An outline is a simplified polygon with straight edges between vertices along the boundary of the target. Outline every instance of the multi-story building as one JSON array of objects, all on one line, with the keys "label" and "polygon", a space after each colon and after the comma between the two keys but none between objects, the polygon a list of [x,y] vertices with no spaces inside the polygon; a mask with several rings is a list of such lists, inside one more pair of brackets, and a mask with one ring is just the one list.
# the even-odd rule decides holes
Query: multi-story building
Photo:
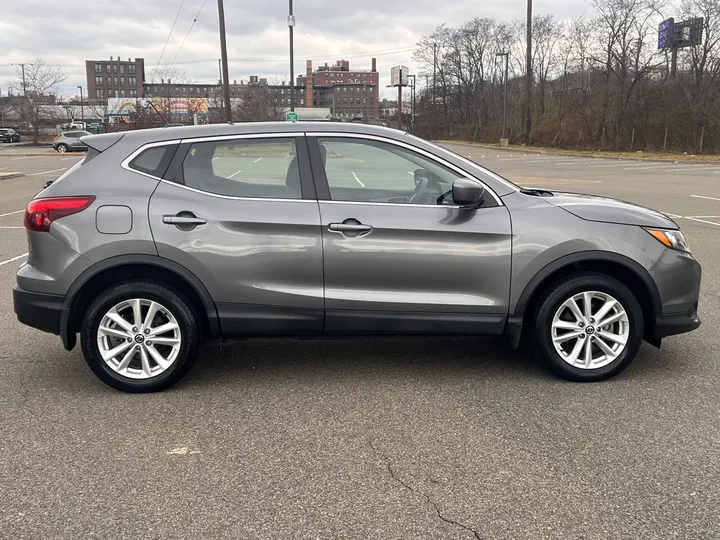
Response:
[{"label": "multi-story building", "polygon": [[379,75],[377,71],[376,59],[372,58],[371,70],[351,70],[348,60],[338,60],[334,66],[322,65],[313,72],[312,61],[307,61],[306,68],[306,74],[298,76],[296,84],[304,88],[304,95],[305,107],[321,107],[330,108],[332,116],[338,118],[379,118]]},{"label": "multi-story building", "polygon": [[89,100],[106,100],[107,98],[142,97],[145,75],[143,58],[129,59],[125,61],[111,56],[109,61],[86,60],[87,96]]}]

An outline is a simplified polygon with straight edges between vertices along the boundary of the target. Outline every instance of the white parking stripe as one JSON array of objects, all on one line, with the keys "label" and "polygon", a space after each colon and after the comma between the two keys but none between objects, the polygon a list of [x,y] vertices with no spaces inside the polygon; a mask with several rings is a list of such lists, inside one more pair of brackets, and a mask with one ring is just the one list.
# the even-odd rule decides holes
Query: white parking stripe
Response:
[{"label": "white parking stripe", "polygon": [[66,170],[68,168],[59,168],[57,169],[29,174],[25,175],[28,176],[36,176],[54,173],[57,172]]},{"label": "white parking stripe", "polygon": [[237,170],[237,171],[229,176],[228,177],[229,179],[234,177],[238,174],[242,172],[242,170]]},{"label": "white parking stripe", "polygon": [[695,198],[706,199],[711,200],[720,201],[720,198],[712,197],[708,196],[694,195],[690,195],[690,197]]},{"label": "white parking stripe", "polygon": [[26,210],[18,210],[20,211],[15,211],[7,213],[1,214],[0,213],[0,218],[21,213],[22,213]]},{"label": "white parking stripe", "polygon": [[21,160],[28,159],[28,157],[17,157],[15,158],[10,159],[12,160]]},{"label": "white parking stripe", "polygon": [[0,171],[5,170],[6,170],[10,167],[2,167],[1,169],[0,167]]},{"label": "white parking stripe", "polygon": [[684,171],[705,170],[715,170],[718,168],[716,167],[706,167],[695,165],[697,166],[689,167],[679,167],[664,169],[667,171]]},{"label": "white parking stripe", "polygon": [[362,183],[354,171],[351,171],[352,174],[354,178],[358,183],[362,187],[366,187],[365,184]]},{"label": "white parking stripe", "polygon": [[29,254],[28,253],[24,253],[24,254],[17,256],[7,260],[3,261],[0,262],[0,266],[11,263],[11,262],[16,261],[25,257]]},{"label": "white parking stripe", "polygon": [[0,226],[0,229],[24,229],[24,227],[18,226]]},{"label": "white parking stripe", "polygon": [[255,161],[254,159],[254,163],[258,163],[261,159],[262,161],[262,157],[257,158]]},{"label": "white parking stripe", "polygon": [[720,223],[710,222],[712,221],[707,221],[702,219],[691,217],[685,217],[684,219],[690,220],[703,223],[708,224],[714,225],[720,227]]}]

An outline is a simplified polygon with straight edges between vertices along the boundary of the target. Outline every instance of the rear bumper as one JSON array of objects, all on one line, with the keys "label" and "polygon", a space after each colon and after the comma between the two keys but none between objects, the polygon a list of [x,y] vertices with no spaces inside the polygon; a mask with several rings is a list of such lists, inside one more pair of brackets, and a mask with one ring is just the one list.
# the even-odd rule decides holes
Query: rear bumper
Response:
[{"label": "rear bumper", "polygon": [[64,300],[64,296],[54,295],[27,291],[15,285],[13,292],[14,309],[19,321],[24,324],[42,331],[58,335],[60,334],[60,317]]},{"label": "rear bumper", "polygon": [[656,318],[655,326],[653,334],[653,337],[658,339],[673,335],[681,334],[695,330],[702,324],[697,313],[697,302],[685,313],[665,315]]}]

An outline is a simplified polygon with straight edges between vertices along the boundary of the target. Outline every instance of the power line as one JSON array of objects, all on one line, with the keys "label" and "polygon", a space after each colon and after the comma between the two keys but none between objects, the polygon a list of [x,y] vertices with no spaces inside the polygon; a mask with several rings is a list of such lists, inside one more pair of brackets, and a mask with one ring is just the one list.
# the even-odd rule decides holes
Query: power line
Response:
[{"label": "power line", "polygon": [[156,71],[162,58],[165,51],[170,38],[173,32],[174,28],[176,24],[185,0],[181,0],[180,6],[179,7],[167,38],[157,62],[154,71]]},{"label": "power line", "polygon": [[207,0],[203,0],[203,2],[197,14],[193,20],[191,25],[182,42],[175,56],[168,69],[173,66],[177,57],[182,49],[187,38],[194,26]]}]

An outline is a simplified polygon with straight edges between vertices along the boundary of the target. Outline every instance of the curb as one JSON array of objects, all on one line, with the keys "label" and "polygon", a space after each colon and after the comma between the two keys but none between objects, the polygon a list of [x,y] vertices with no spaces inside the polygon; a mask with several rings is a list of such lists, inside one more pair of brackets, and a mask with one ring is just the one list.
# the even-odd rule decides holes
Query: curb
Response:
[{"label": "curb", "polygon": [[25,175],[25,173],[21,173],[19,172],[17,173],[0,173],[0,180],[12,179],[13,178],[21,177]]},{"label": "curb", "polygon": [[32,157],[53,156],[57,155],[58,156],[63,155],[58,152],[10,152],[6,153],[0,152],[0,157]]},{"label": "curb", "polygon": [[538,154],[556,156],[616,160],[681,164],[707,164],[720,166],[720,160],[705,160],[701,159],[693,160],[670,158],[657,158],[637,156],[638,157],[628,157],[607,156],[599,154],[574,153],[570,151],[553,152],[543,149],[504,148],[478,143],[473,143],[464,141],[442,140],[438,140],[437,143],[453,144],[482,149],[503,152],[521,152],[529,154]]}]

